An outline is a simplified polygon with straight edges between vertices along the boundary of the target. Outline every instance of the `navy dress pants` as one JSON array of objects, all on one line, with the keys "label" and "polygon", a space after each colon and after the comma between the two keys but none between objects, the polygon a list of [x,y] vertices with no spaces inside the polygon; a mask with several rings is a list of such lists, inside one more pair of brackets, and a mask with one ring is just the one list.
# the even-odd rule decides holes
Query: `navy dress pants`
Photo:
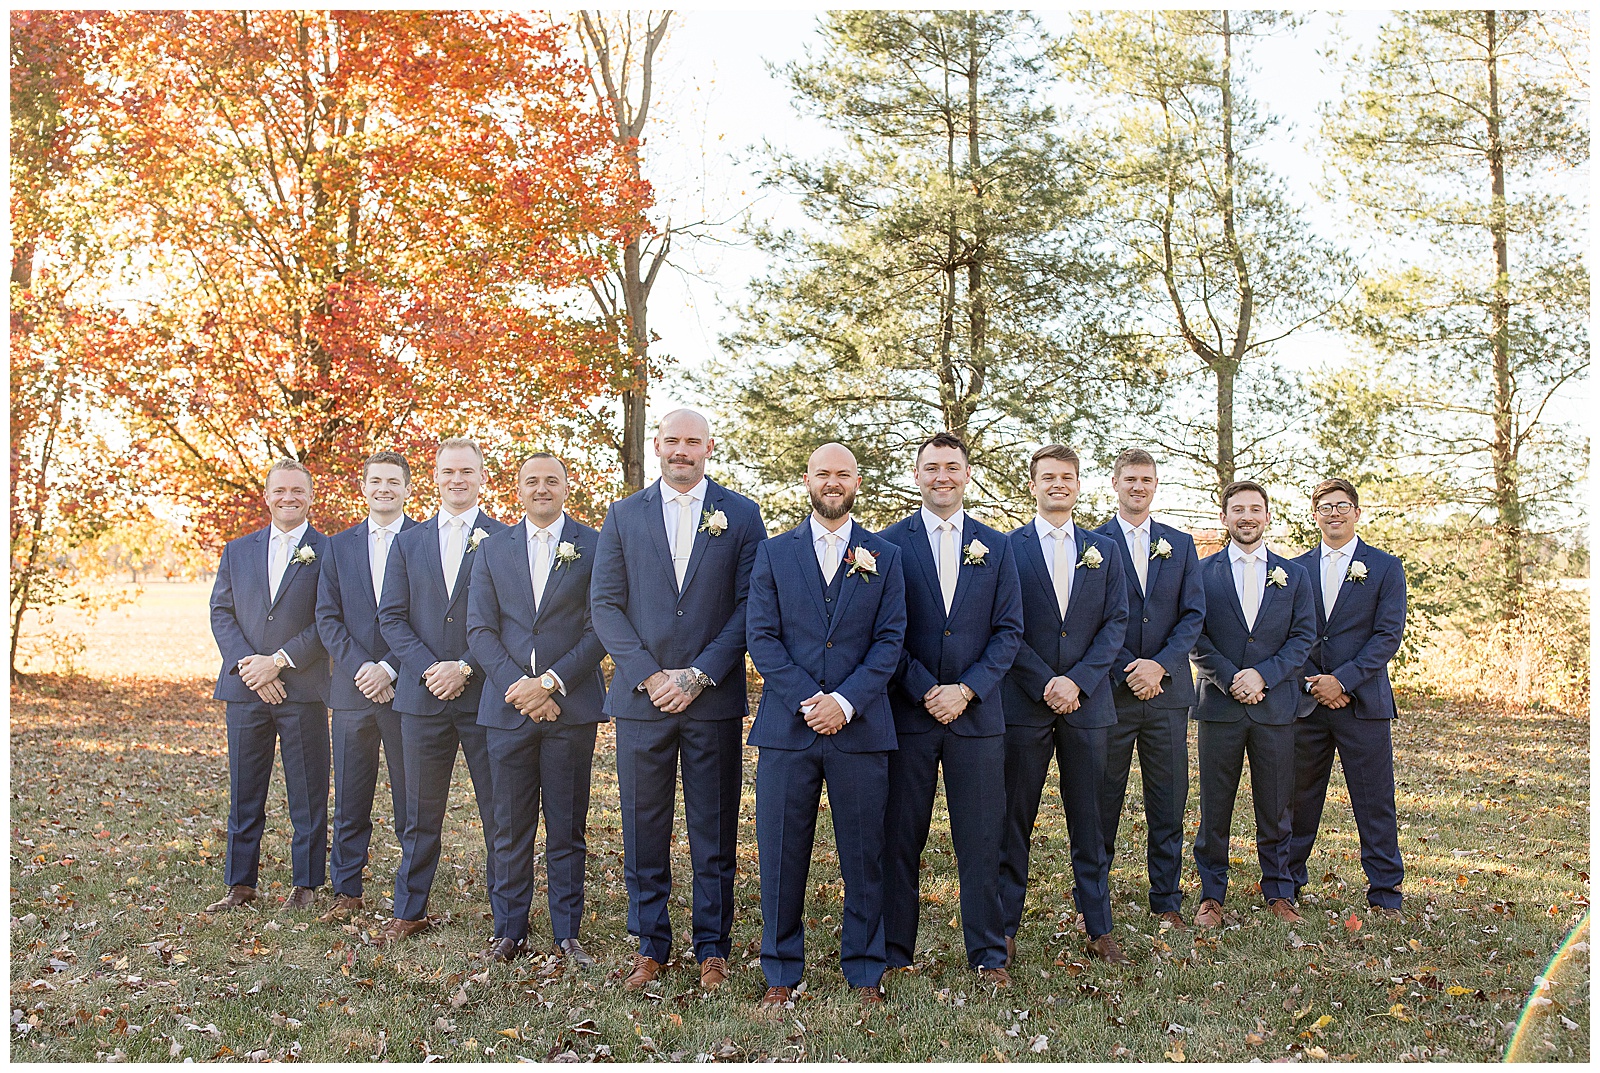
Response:
[{"label": "navy dress pants", "polygon": [[225,873],[226,884],[257,886],[261,840],[264,832],[266,805],[276,746],[281,744],[288,807],[293,833],[291,848],[293,885],[317,889],[326,881],[329,760],[330,742],[326,707],[320,703],[227,702],[226,707],[230,792]]},{"label": "navy dress pants", "polygon": [[1106,770],[1103,777],[1100,813],[1105,835],[1105,850],[1108,868],[1112,862],[1134,751],[1138,751],[1147,831],[1147,871],[1150,886],[1148,903],[1152,914],[1180,910],[1184,831],[1183,824],[1188,792],[1188,708],[1158,708],[1140,701],[1118,706],[1118,723],[1108,729]]},{"label": "navy dress pants", "polygon": [[1361,863],[1369,884],[1367,895],[1370,905],[1399,909],[1404,868],[1399,849],[1390,720],[1359,720],[1347,709],[1331,710],[1319,705],[1306,717],[1297,721],[1295,729],[1295,785],[1289,866],[1296,893],[1308,882],[1307,863],[1319,828],[1334,756],[1337,752],[1349,792],[1359,838]]},{"label": "navy dress pants", "polygon": [[379,771],[380,746],[386,763],[391,795],[391,820],[397,840],[402,836],[405,823],[405,786],[401,718],[388,704],[362,711],[333,710],[332,717],[332,751],[335,794],[330,867],[333,893],[360,898],[363,894],[363,872],[368,860],[373,827],[372,814]]},{"label": "navy dress pants", "polygon": [[442,714],[427,716],[402,713],[407,800],[405,833],[402,838],[403,858],[394,885],[394,917],[415,921],[426,916],[428,898],[440,858],[443,822],[458,747],[466,757],[486,844],[488,890],[496,888],[494,790],[488,753],[486,728],[477,725],[475,713],[447,708]]},{"label": "navy dress pants", "polygon": [[1262,872],[1261,891],[1266,900],[1295,897],[1289,870],[1289,843],[1294,777],[1294,724],[1259,724],[1247,717],[1233,722],[1199,721],[1197,743],[1201,820],[1193,851],[1201,880],[1202,899],[1225,900],[1229,869],[1229,838],[1235,802],[1246,756],[1250,763],[1258,861]]}]

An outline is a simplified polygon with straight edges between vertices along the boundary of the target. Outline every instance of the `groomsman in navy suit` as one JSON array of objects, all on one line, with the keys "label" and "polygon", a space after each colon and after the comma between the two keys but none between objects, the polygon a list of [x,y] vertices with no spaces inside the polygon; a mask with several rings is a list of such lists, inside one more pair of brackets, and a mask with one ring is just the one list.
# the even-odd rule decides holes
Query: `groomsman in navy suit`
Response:
[{"label": "groomsman in navy suit", "polygon": [[467,645],[467,612],[474,557],[481,542],[506,527],[478,508],[484,476],[482,451],[473,440],[449,439],[439,444],[434,475],[442,497],[437,515],[398,536],[389,555],[379,609],[380,632],[400,664],[394,706],[401,713],[407,801],[401,863],[394,882],[394,916],[383,932],[385,942],[411,936],[427,927],[427,904],[440,854],[443,823],[457,749],[466,755],[487,850],[486,874],[490,891],[496,889],[494,793],[485,728],[476,721],[483,676]]},{"label": "groomsman in navy suit", "polygon": [[897,745],[888,692],[901,657],[908,619],[899,547],[853,522],[850,513],[861,482],[853,454],[841,444],[829,443],[811,453],[805,478],[813,509],[801,526],[760,544],[751,573],[747,612],[748,649],[765,685],[748,741],[759,749],[756,789],[756,813],[763,926],[760,963],[769,986],[759,1005],[768,1010],[790,1006],[805,969],[804,912],[822,786],[826,783],[844,887],[840,958],[845,979],[865,1007],[881,1006],[886,957],[882,894],[888,755]]},{"label": "groomsman in navy suit", "polygon": [[1318,631],[1303,671],[1304,684],[1295,731],[1295,794],[1289,857],[1296,895],[1308,880],[1307,864],[1319,827],[1335,750],[1348,786],[1359,837],[1362,866],[1369,880],[1368,904],[1384,916],[1402,920],[1400,888],[1404,873],[1398,842],[1390,721],[1398,716],[1387,667],[1402,641],[1407,609],[1406,577],[1401,560],[1360,540],[1355,531],[1360,518],[1359,496],[1351,482],[1337,478],[1321,482],[1312,493],[1313,514],[1324,540],[1297,560],[1313,579]]},{"label": "groomsman in navy suit", "polygon": [[1289,865],[1291,807],[1294,783],[1294,740],[1301,671],[1316,633],[1311,580],[1303,567],[1268,550],[1265,540],[1271,520],[1267,492],[1253,481],[1235,481],[1223,488],[1221,520],[1231,543],[1201,562],[1207,611],[1192,657],[1200,672],[1199,694],[1192,716],[1199,723],[1197,744],[1201,818],[1193,850],[1201,879],[1202,901],[1194,922],[1199,927],[1220,927],[1229,871],[1229,838],[1234,806],[1246,754],[1250,762],[1262,894],[1274,916],[1287,923],[1299,923]]},{"label": "groomsman in navy suit", "polygon": [[1122,557],[1129,611],[1123,644],[1111,674],[1117,722],[1108,732],[1107,759],[1100,807],[1108,868],[1114,858],[1115,844],[1135,747],[1140,759],[1146,831],[1150,911],[1176,927],[1184,927],[1180,886],[1184,835],[1183,823],[1188,791],[1188,710],[1195,702],[1194,681],[1189,656],[1203,624],[1206,606],[1194,541],[1187,533],[1155,521],[1150,513],[1159,482],[1154,458],[1141,448],[1124,450],[1115,461],[1112,486],[1118,500],[1118,513],[1096,532],[1113,539]]},{"label": "groomsman in navy suit", "polygon": [[1075,901],[1084,918],[1091,954],[1114,964],[1130,963],[1113,937],[1107,856],[1100,813],[1108,730],[1117,723],[1110,673],[1122,648],[1128,613],[1122,559],[1113,540],[1074,525],[1071,515],[1080,490],[1078,455],[1069,447],[1052,443],[1036,451],[1030,461],[1030,488],[1036,500],[1037,518],[1009,534],[1023,591],[1025,636],[1002,693],[1006,723],[1006,816],[1000,863],[1000,885],[1008,959],[1013,958],[1026,895],[1030,842],[1051,757],[1056,758],[1071,847]]},{"label": "groomsman in navy suit", "polygon": [[617,669],[605,709],[616,721],[617,763],[624,836],[624,872],[629,898],[628,929],[639,941],[623,990],[636,991],[656,979],[672,948],[670,857],[680,762],[691,860],[693,948],[703,989],[715,989],[729,976],[738,818],[742,773],[742,721],[748,710],[745,664],[746,597],[756,549],[767,534],[755,503],[705,477],[705,465],[716,447],[708,422],[698,412],[683,409],[664,416],[653,439],[662,479],[612,506],[602,530],[590,595],[595,629]]},{"label": "groomsman in navy suit", "polygon": [[535,453],[519,466],[517,492],[526,514],[522,522],[485,540],[474,557],[468,618],[469,645],[484,677],[477,720],[485,728],[494,788],[496,834],[491,898],[496,932],[485,959],[506,962],[522,954],[528,942],[530,906],[535,888],[535,837],[541,801],[545,824],[548,901],[555,951],[581,967],[595,964],[577,938],[583,917],[586,852],[585,835],[597,725],[604,720],[605,683],[599,664],[605,653],[590,621],[589,588],[599,534],[562,511],[570,490],[565,464],[553,454]]},{"label": "groomsman in navy suit", "polygon": [[406,803],[401,721],[392,704],[399,669],[378,629],[377,612],[389,550],[400,533],[418,524],[402,512],[411,489],[410,464],[397,452],[380,451],[366,459],[359,488],[370,509],[366,519],[331,538],[321,570],[317,606],[318,631],[332,664],[331,696],[335,800],[331,858],[333,906],[321,919],[329,924],[363,910],[363,870],[368,861],[381,745],[390,781],[393,825],[398,839],[403,832]]},{"label": "groomsman in navy suit", "polygon": [[224,548],[210,603],[211,627],[223,661],[213,696],[226,702],[230,795],[225,877],[230,893],[207,908],[209,912],[227,911],[254,900],[275,740],[280,741],[293,837],[291,845],[293,888],[283,904],[290,909],[310,908],[326,876],[329,740],[327,709],[329,670],[315,620],[319,564],[327,541],[307,520],[313,499],[313,476],[303,464],[285,458],[274,463],[267,473],[264,498],[272,524],[228,543]]},{"label": "groomsman in navy suit", "polygon": [[938,432],[919,447],[913,472],[924,505],[881,535],[901,548],[908,621],[905,647],[890,696],[899,748],[889,755],[884,902],[887,960],[891,969],[912,965],[919,921],[921,856],[928,837],[941,764],[959,876],[962,923],[968,963],[987,984],[1010,986],[998,885],[999,850],[1005,815],[1005,722],[999,690],[1021,642],[1023,626],[1021,589],[1011,548],[1004,535],[966,515],[962,501],[971,473],[966,444],[951,432]]}]

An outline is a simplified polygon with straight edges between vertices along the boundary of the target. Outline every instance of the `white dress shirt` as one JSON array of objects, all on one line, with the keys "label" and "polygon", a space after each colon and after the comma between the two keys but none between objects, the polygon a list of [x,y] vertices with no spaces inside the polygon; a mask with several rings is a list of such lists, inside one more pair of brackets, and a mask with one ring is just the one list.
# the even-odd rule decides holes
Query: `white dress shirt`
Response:
[{"label": "white dress shirt", "polygon": [[[527,533],[527,548],[535,609],[539,609],[547,582],[555,563],[555,556],[564,527],[564,513],[548,526],[543,528],[536,526],[531,518],[525,517],[524,522]],[[539,672],[536,649],[530,649],[529,664],[536,674],[549,673],[556,682],[560,693],[565,696],[566,692],[560,676],[547,668],[545,672]]]},{"label": "white dress shirt", "polygon": [[[453,592],[466,551],[466,545],[476,524],[479,508],[475,504],[459,515],[452,515],[441,505],[437,515],[441,562],[447,588],[447,594],[453,597]],[[458,519],[460,523],[458,536],[452,534],[451,527]]]},{"label": "white dress shirt", "polygon": [[[853,533],[853,519],[847,517],[838,530],[831,534],[821,525],[814,514],[809,518],[814,550],[826,584],[831,582],[828,570],[828,557],[832,555],[834,572],[845,568],[843,558],[850,545],[850,539]],[[847,724],[852,720],[855,713],[854,705],[842,694],[836,691],[829,694],[843,710]],[[834,538],[832,552],[829,551],[829,536]]]},{"label": "white dress shirt", "polygon": [[[275,601],[291,557],[302,542],[309,527],[309,521],[304,521],[293,530],[283,531],[272,525],[269,543],[269,601]],[[290,668],[295,668],[292,658],[282,652]]]},{"label": "white dress shirt", "polygon": [[1138,578],[1139,585],[1142,593],[1146,591],[1147,577],[1151,543],[1151,520],[1148,514],[1139,526],[1132,526],[1118,514],[1117,520],[1120,527]]},{"label": "white dress shirt", "polygon": [[[367,521],[369,531],[368,540],[369,567],[375,599],[380,602],[386,570],[387,552],[392,548],[404,521],[403,514],[387,525],[378,525],[369,514]],[[379,661],[378,665],[389,675],[391,682],[397,681],[398,674],[387,661]]]},{"label": "white dress shirt", "polygon": [[[680,493],[663,479],[658,483],[662,500],[663,517],[677,583],[681,591],[701,517],[707,490],[707,480],[703,477],[689,492]],[[681,500],[686,496],[692,502],[686,503]]]},{"label": "white dress shirt", "polygon": [[1234,582],[1247,627],[1253,628],[1264,594],[1267,572],[1267,549],[1263,540],[1248,556],[1236,545],[1229,543],[1229,556]]},{"label": "white dress shirt", "polygon": [[[950,612],[958,579],[961,556],[960,549],[965,520],[964,509],[960,508],[948,519],[942,519],[924,506],[921,510],[922,520],[927,532],[937,572],[946,614]],[[940,527],[947,524],[952,527],[946,532],[941,532]]]},{"label": "white dress shirt", "polygon": [[[1069,602],[1072,583],[1077,561],[1074,524],[1069,520],[1066,525],[1059,527],[1054,526],[1041,517],[1036,515],[1035,525],[1057,598],[1058,608],[1064,619]],[[1064,570],[1058,569],[1058,562],[1065,566]]]},{"label": "white dress shirt", "polygon": [[1359,537],[1355,537],[1339,549],[1330,548],[1324,540],[1320,545],[1321,581],[1325,619],[1330,617],[1339,597],[1359,542]]}]

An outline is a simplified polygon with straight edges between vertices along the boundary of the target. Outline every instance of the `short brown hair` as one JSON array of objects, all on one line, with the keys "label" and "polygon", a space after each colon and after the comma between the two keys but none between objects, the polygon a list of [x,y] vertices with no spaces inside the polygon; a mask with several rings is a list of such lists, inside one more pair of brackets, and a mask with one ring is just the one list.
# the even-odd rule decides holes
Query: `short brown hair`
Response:
[{"label": "short brown hair", "polygon": [[1113,478],[1118,478],[1125,467],[1137,465],[1147,465],[1154,469],[1158,466],[1152,455],[1146,450],[1139,448],[1128,448],[1119,453],[1114,463]]},{"label": "short brown hair", "polygon": [[453,448],[471,449],[477,456],[481,464],[485,461],[482,449],[475,440],[468,438],[447,438],[440,441],[436,449],[435,456],[436,461],[445,450]]},{"label": "short brown hair", "polygon": [[959,450],[963,456],[963,460],[970,463],[970,456],[967,446],[959,436],[947,430],[935,433],[924,441],[918,448],[915,458],[916,465],[920,465],[920,459],[923,452],[930,447],[950,448]]},{"label": "short brown hair", "polygon": [[308,484],[314,491],[314,476],[308,467],[298,460],[290,458],[279,458],[272,463],[265,476],[264,487],[269,485],[274,474],[281,471],[294,471],[302,473],[307,477]]},{"label": "short brown hair", "polygon": [[1030,459],[1029,476],[1031,481],[1035,476],[1037,465],[1042,459],[1052,459],[1071,463],[1074,467],[1075,473],[1081,475],[1079,457],[1073,449],[1065,445],[1059,444],[1047,444],[1034,452]]},{"label": "short brown hair", "polygon": [[1359,495],[1352,483],[1343,478],[1330,478],[1317,485],[1313,490],[1311,496],[1311,502],[1314,509],[1320,498],[1325,495],[1335,491],[1343,491],[1349,496],[1352,506],[1359,508]]},{"label": "short brown hair", "polygon": [[1231,498],[1239,493],[1252,491],[1258,493],[1263,499],[1265,505],[1270,512],[1270,500],[1266,491],[1261,485],[1256,482],[1247,480],[1237,480],[1230,483],[1223,488],[1220,499],[1222,512],[1226,512]]},{"label": "short brown hair", "polygon": [[527,461],[538,459],[553,459],[560,465],[564,477],[569,477],[568,468],[564,460],[555,454],[548,452],[534,452],[524,456],[518,460],[516,471],[520,476],[520,471]]},{"label": "short brown hair", "polygon": [[385,450],[380,450],[370,455],[363,463],[362,472],[363,481],[365,479],[371,466],[377,464],[395,465],[402,469],[405,483],[409,485],[411,481],[411,469],[405,457],[398,452]]}]

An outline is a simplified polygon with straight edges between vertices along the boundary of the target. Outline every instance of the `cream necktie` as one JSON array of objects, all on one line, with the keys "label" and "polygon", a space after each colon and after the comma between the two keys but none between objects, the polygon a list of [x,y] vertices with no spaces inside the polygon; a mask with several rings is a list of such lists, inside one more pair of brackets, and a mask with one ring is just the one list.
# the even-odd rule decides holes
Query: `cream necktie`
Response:
[{"label": "cream necktie", "polygon": [[1051,532],[1050,536],[1055,542],[1053,557],[1052,578],[1056,599],[1062,619],[1065,620],[1070,600],[1072,574],[1074,567],[1066,553],[1066,535],[1064,530],[1058,529]]},{"label": "cream necktie", "polygon": [[1149,558],[1148,534],[1145,529],[1140,528],[1130,531],[1134,541],[1131,553],[1141,592],[1146,592]]},{"label": "cream necktie", "polygon": [[1323,566],[1322,588],[1325,619],[1331,618],[1332,612],[1339,596],[1344,579],[1343,563],[1345,552],[1341,550],[1331,550],[1324,555]]},{"label": "cream necktie", "polygon": [[681,593],[690,558],[692,554],[695,530],[694,498],[687,494],[679,494],[673,498],[678,505],[675,540],[672,549],[673,564],[677,587]]},{"label": "cream necktie", "polygon": [[823,538],[825,543],[823,557],[821,566],[825,585],[831,584],[839,564],[839,559],[837,547],[838,535],[834,533],[827,533]]},{"label": "cream necktie", "polygon": [[939,525],[936,530],[939,534],[939,548],[938,571],[944,608],[948,617],[951,610],[959,573],[959,558],[957,554],[958,540],[954,532],[954,524],[947,520]]},{"label": "cream necktie", "polygon": [[550,552],[552,536],[548,529],[536,530],[536,542],[533,565],[531,572],[535,610],[539,611],[544,589],[548,582],[552,559]]},{"label": "cream necktie", "polygon": [[1255,563],[1257,558],[1253,555],[1249,555],[1238,560],[1236,564],[1239,568],[1239,590],[1241,605],[1247,627],[1253,628],[1258,613],[1261,593],[1256,581]]},{"label": "cream necktie", "polygon": [[369,565],[375,598],[381,600],[389,538],[393,534],[386,528],[375,528],[372,533],[374,545],[370,553],[370,561]]},{"label": "cream necktie", "polygon": [[289,562],[292,534],[279,532],[274,534],[274,544],[270,567],[270,595],[275,601]]},{"label": "cream necktie", "polygon": [[447,594],[453,598],[453,591],[456,584],[464,555],[463,536],[465,522],[464,518],[453,518],[448,522],[442,563],[447,587]]}]

